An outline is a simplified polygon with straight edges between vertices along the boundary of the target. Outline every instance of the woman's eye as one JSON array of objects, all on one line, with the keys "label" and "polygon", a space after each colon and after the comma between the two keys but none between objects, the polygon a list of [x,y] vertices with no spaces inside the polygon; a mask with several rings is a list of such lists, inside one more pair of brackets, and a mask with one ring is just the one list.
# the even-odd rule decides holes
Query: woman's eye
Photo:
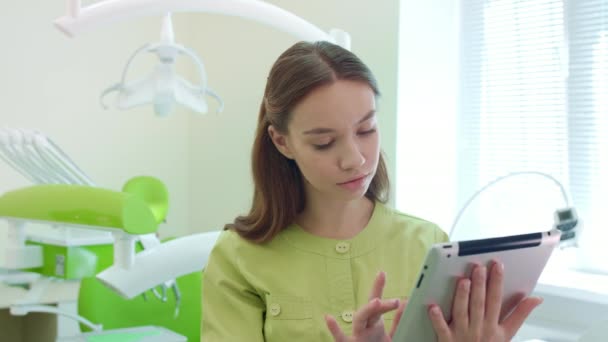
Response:
[{"label": "woman's eye", "polygon": [[332,146],[333,141],[325,144],[313,144],[313,146],[315,149],[316,150],[325,150]]},{"label": "woman's eye", "polygon": [[376,132],[376,128],[373,128],[371,129],[358,132],[358,135],[368,135]]}]

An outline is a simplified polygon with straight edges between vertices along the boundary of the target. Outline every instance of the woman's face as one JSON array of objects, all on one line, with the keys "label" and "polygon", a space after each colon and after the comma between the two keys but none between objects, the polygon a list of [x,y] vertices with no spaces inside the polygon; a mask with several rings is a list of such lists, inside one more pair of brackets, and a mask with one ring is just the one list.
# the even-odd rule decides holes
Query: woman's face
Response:
[{"label": "woman's face", "polygon": [[308,95],[293,109],[287,135],[280,134],[271,125],[269,132],[278,149],[287,157],[294,160],[299,167],[304,178],[304,184],[308,201],[315,198],[354,199],[362,197],[366,192],[375,174],[378,163],[380,149],[379,144],[379,134],[375,112],[375,95],[370,86],[363,82],[339,80],[331,84],[317,88]]}]

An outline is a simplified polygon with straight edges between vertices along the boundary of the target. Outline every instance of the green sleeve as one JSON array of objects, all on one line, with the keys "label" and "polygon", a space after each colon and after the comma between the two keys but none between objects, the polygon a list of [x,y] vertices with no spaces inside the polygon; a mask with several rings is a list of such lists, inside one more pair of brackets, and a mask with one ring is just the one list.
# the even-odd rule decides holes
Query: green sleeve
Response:
[{"label": "green sleeve", "polygon": [[243,276],[239,269],[238,250],[235,245],[239,237],[233,232],[227,231],[222,233],[211,254],[204,272],[204,279],[202,299],[202,306],[201,341],[205,342],[226,341],[264,341],[263,330],[265,305],[261,298]]}]

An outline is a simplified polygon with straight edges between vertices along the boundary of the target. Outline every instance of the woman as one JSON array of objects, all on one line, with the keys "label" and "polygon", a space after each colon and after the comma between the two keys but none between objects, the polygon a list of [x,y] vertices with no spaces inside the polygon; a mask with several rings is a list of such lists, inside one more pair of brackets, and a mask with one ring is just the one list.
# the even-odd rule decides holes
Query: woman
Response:
[{"label": "woman", "polygon": [[[375,79],[369,69],[351,52],[327,42],[310,43],[299,42],[281,54],[270,71],[260,111],[252,155],[254,196],[251,211],[228,225],[211,254],[204,276],[202,341],[389,341],[405,304],[403,300],[410,292],[430,244],[447,241],[447,235],[434,224],[396,211],[386,206],[389,185],[386,167],[380,149],[376,112],[376,100],[379,94]],[[527,298],[519,307],[506,326],[494,316],[499,305],[498,294],[502,283],[500,267],[493,267],[486,296],[486,268],[478,267],[471,279],[463,279],[455,297],[452,322],[447,322],[439,315],[430,315],[441,341],[509,341],[539,299]]]}]

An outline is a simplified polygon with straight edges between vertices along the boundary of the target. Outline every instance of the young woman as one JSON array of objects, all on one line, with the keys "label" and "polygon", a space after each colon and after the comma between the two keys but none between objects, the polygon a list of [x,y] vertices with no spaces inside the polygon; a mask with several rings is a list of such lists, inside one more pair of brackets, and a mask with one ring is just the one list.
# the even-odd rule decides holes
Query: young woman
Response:
[{"label": "young woman", "polygon": [[[253,176],[255,185],[252,208],[248,214],[237,218],[220,237],[210,257],[204,276],[202,334],[202,341],[389,341],[405,304],[403,300],[411,290],[429,246],[447,240],[446,234],[434,224],[396,211],[386,206],[389,185],[386,168],[380,148],[376,101],[379,91],[372,73],[353,53],[327,42],[308,43],[300,42],[285,51],[274,64],[269,75],[260,111],[252,155]],[[496,265],[488,278],[485,267],[478,266],[471,279],[463,279],[455,297],[452,322],[447,322],[430,307],[429,314],[441,341],[509,341],[527,316],[541,300],[529,298],[522,302],[513,315],[503,323],[498,321],[500,291],[502,278],[500,265]]]}]

